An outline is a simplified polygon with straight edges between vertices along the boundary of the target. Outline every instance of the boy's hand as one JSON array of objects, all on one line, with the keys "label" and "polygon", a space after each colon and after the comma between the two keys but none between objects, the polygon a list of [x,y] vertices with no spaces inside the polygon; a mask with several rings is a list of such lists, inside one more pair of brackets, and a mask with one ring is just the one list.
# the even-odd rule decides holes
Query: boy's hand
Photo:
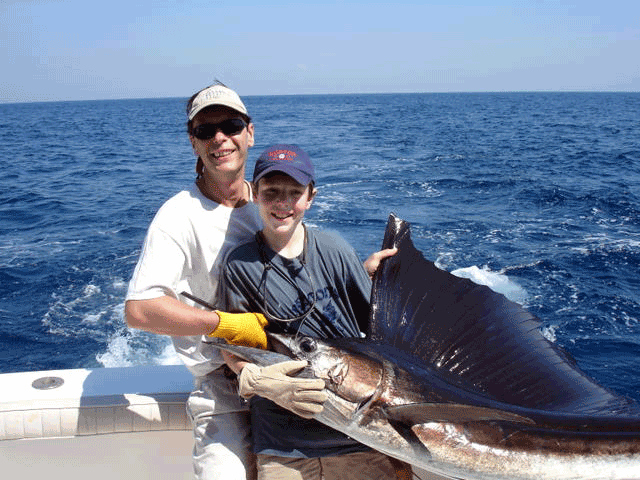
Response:
[{"label": "boy's hand", "polygon": [[387,249],[376,252],[370,255],[365,261],[363,265],[368,274],[372,279],[379,266],[382,260],[396,254],[398,249],[394,247],[394,248]]},{"label": "boy's hand", "polygon": [[267,349],[267,338],[264,329],[268,324],[268,322],[263,314],[257,313],[229,313],[215,310],[220,320],[216,329],[207,335],[211,337],[223,338],[232,344]]},{"label": "boy's hand", "polygon": [[249,398],[254,395],[269,399],[284,408],[304,418],[311,418],[323,410],[323,403],[328,399],[328,394],[324,390],[325,384],[322,379],[314,378],[296,378],[288,375],[298,371],[307,365],[307,361],[287,361],[264,367],[250,363],[246,364],[239,374],[239,394],[244,398]]}]

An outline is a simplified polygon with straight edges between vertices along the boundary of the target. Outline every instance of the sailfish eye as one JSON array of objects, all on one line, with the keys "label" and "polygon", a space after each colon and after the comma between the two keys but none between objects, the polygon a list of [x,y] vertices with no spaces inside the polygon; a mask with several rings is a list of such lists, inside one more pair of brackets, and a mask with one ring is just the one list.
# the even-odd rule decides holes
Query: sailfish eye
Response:
[{"label": "sailfish eye", "polygon": [[316,350],[317,346],[316,342],[313,338],[305,337],[300,340],[299,344],[300,350],[304,353],[308,354],[313,352]]}]

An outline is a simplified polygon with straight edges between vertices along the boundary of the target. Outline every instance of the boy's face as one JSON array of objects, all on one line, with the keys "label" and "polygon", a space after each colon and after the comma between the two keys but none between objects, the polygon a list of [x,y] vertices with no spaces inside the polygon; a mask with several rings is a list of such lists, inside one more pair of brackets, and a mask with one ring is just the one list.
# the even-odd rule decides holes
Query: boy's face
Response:
[{"label": "boy's face", "polygon": [[310,185],[302,185],[286,174],[278,173],[272,176],[264,177],[259,180],[254,196],[255,201],[259,208],[264,230],[274,233],[281,234],[292,233],[304,217],[305,212],[310,208],[316,192]]}]

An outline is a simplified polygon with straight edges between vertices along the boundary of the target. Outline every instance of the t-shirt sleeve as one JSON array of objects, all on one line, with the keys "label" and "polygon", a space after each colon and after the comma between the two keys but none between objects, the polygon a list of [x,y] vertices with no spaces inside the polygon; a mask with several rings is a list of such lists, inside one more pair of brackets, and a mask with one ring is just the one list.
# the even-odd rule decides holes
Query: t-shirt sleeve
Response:
[{"label": "t-shirt sleeve", "polygon": [[360,331],[364,333],[368,330],[371,289],[371,279],[364,268],[363,264],[355,250],[341,235],[334,231],[326,231],[325,242],[331,245],[329,252],[331,252],[331,261],[336,272],[335,275],[342,280],[350,306],[355,317]]},{"label": "t-shirt sleeve", "polygon": [[186,255],[175,239],[161,229],[152,224],[147,234],[140,257],[129,285],[126,300],[144,300],[156,298],[167,295],[178,298],[176,290],[186,264]]},{"label": "t-shirt sleeve", "polygon": [[357,321],[360,331],[364,333],[368,330],[371,289],[372,285],[371,280],[364,267],[362,262],[353,248],[350,245],[346,253],[347,259],[347,290]]}]

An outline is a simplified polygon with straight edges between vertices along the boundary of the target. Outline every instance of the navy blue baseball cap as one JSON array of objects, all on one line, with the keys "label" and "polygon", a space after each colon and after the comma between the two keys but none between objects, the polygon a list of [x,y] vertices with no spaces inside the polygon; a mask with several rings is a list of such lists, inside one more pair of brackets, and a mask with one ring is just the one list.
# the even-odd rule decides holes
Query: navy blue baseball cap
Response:
[{"label": "navy blue baseball cap", "polygon": [[253,177],[253,182],[256,183],[267,174],[273,172],[281,172],[291,177],[302,185],[307,185],[315,181],[314,168],[310,158],[306,152],[296,145],[279,144],[271,146],[264,150],[256,162]]}]

